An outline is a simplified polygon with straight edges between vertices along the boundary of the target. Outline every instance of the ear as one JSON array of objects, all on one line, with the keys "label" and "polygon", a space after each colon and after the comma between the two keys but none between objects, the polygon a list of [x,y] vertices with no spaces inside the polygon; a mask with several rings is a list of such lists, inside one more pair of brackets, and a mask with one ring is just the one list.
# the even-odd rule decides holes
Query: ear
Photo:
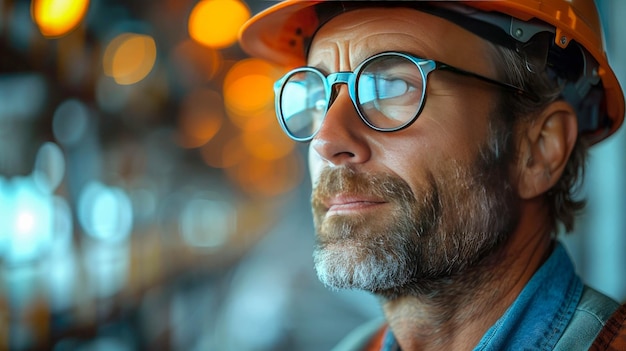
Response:
[{"label": "ear", "polygon": [[577,116],[571,105],[563,101],[556,101],[547,106],[536,118],[522,127],[518,152],[518,195],[524,199],[530,199],[545,193],[557,183],[561,176],[566,165],[577,138],[578,131]]}]

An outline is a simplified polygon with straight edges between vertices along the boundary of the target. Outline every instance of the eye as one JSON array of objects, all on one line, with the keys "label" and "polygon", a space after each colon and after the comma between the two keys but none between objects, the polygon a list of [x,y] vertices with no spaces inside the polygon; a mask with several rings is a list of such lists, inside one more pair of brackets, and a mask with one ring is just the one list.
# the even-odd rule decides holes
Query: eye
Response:
[{"label": "eye", "polygon": [[423,78],[420,68],[413,62],[404,57],[391,55],[377,58],[368,63],[360,74],[357,89],[359,108],[364,118],[372,125],[382,129],[392,129],[400,127],[411,121],[418,113],[422,102]]},{"label": "eye", "polygon": [[399,97],[407,93],[418,90],[418,89],[411,80],[416,81],[413,78],[407,79],[380,74],[369,73],[361,75],[358,85],[358,94],[360,103],[363,104],[376,100],[381,100]]},{"label": "eye", "polygon": [[378,77],[376,80],[376,95],[378,99],[387,99],[399,97],[403,95],[412,91],[417,91],[416,87],[407,81],[399,78],[393,78],[391,79],[383,77]]}]

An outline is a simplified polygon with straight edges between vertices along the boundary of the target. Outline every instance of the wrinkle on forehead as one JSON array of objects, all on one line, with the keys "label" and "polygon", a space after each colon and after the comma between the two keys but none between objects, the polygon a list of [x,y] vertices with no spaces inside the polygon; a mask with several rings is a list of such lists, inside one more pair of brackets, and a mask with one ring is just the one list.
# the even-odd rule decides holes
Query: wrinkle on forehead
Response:
[{"label": "wrinkle on forehead", "polygon": [[468,68],[467,61],[475,61],[474,66],[479,67],[478,72],[488,73],[494,70],[487,54],[489,45],[486,41],[466,30],[446,20],[410,8],[376,8],[355,10],[336,16],[321,27],[313,40],[309,53],[309,65],[328,71],[352,70],[368,57],[383,51],[394,51],[407,52],[420,57],[442,61],[452,65]]}]

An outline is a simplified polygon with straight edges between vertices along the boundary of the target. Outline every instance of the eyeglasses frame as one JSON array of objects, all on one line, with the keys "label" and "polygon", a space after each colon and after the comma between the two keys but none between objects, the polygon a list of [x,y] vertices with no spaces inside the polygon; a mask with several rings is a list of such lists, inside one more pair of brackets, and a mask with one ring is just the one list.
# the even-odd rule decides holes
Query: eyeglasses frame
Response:
[{"label": "eyeglasses frame", "polygon": [[[325,119],[332,102],[332,88],[337,84],[347,84],[349,96],[360,118],[368,127],[380,132],[393,132],[407,128],[415,122],[421,113],[425,104],[428,75],[437,70],[444,70],[456,74],[476,79],[481,81],[504,89],[512,93],[529,99],[534,102],[538,102],[539,98],[536,94],[527,91],[520,87],[452,66],[436,60],[420,58],[407,53],[392,51],[387,51],[379,53],[368,58],[358,65],[354,71],[341,71],[326,75],[316,67],[305,66],[292,69],[274,84],[275,98],[275,108],[277,117],[283,131],[293,140],[299,142],[308,142],[314,138],[321,126],[309,137],[302,138],[294,136],[288,129],[281,108],[282,95],[286,81],[293,75],[297,73],[310,72],[318,75],[324,83],[325,93],[328,99],[322,123]],[[381,128],[373,125],[363,114],[358,104],[358,95],[356,87],[356,81],[364,67],[374,60],[386,56],[397,56],[405,58],[415,64],[420,71],[423,78],[420,105],[412,118],[400,126],[391,128]]]}]

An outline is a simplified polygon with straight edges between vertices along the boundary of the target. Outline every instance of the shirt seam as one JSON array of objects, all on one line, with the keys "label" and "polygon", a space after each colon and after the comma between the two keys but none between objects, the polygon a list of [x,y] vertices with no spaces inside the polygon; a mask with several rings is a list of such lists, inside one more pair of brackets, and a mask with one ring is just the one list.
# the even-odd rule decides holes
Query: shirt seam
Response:
[{"label": "shirt seam", "polygon": [[605,323],[605,321],[595,312],[586,308],[582,307],[577,307],[576,310],[587,314],[587,315],[591,316],[598,322],[599,326],[603,326]]}]

